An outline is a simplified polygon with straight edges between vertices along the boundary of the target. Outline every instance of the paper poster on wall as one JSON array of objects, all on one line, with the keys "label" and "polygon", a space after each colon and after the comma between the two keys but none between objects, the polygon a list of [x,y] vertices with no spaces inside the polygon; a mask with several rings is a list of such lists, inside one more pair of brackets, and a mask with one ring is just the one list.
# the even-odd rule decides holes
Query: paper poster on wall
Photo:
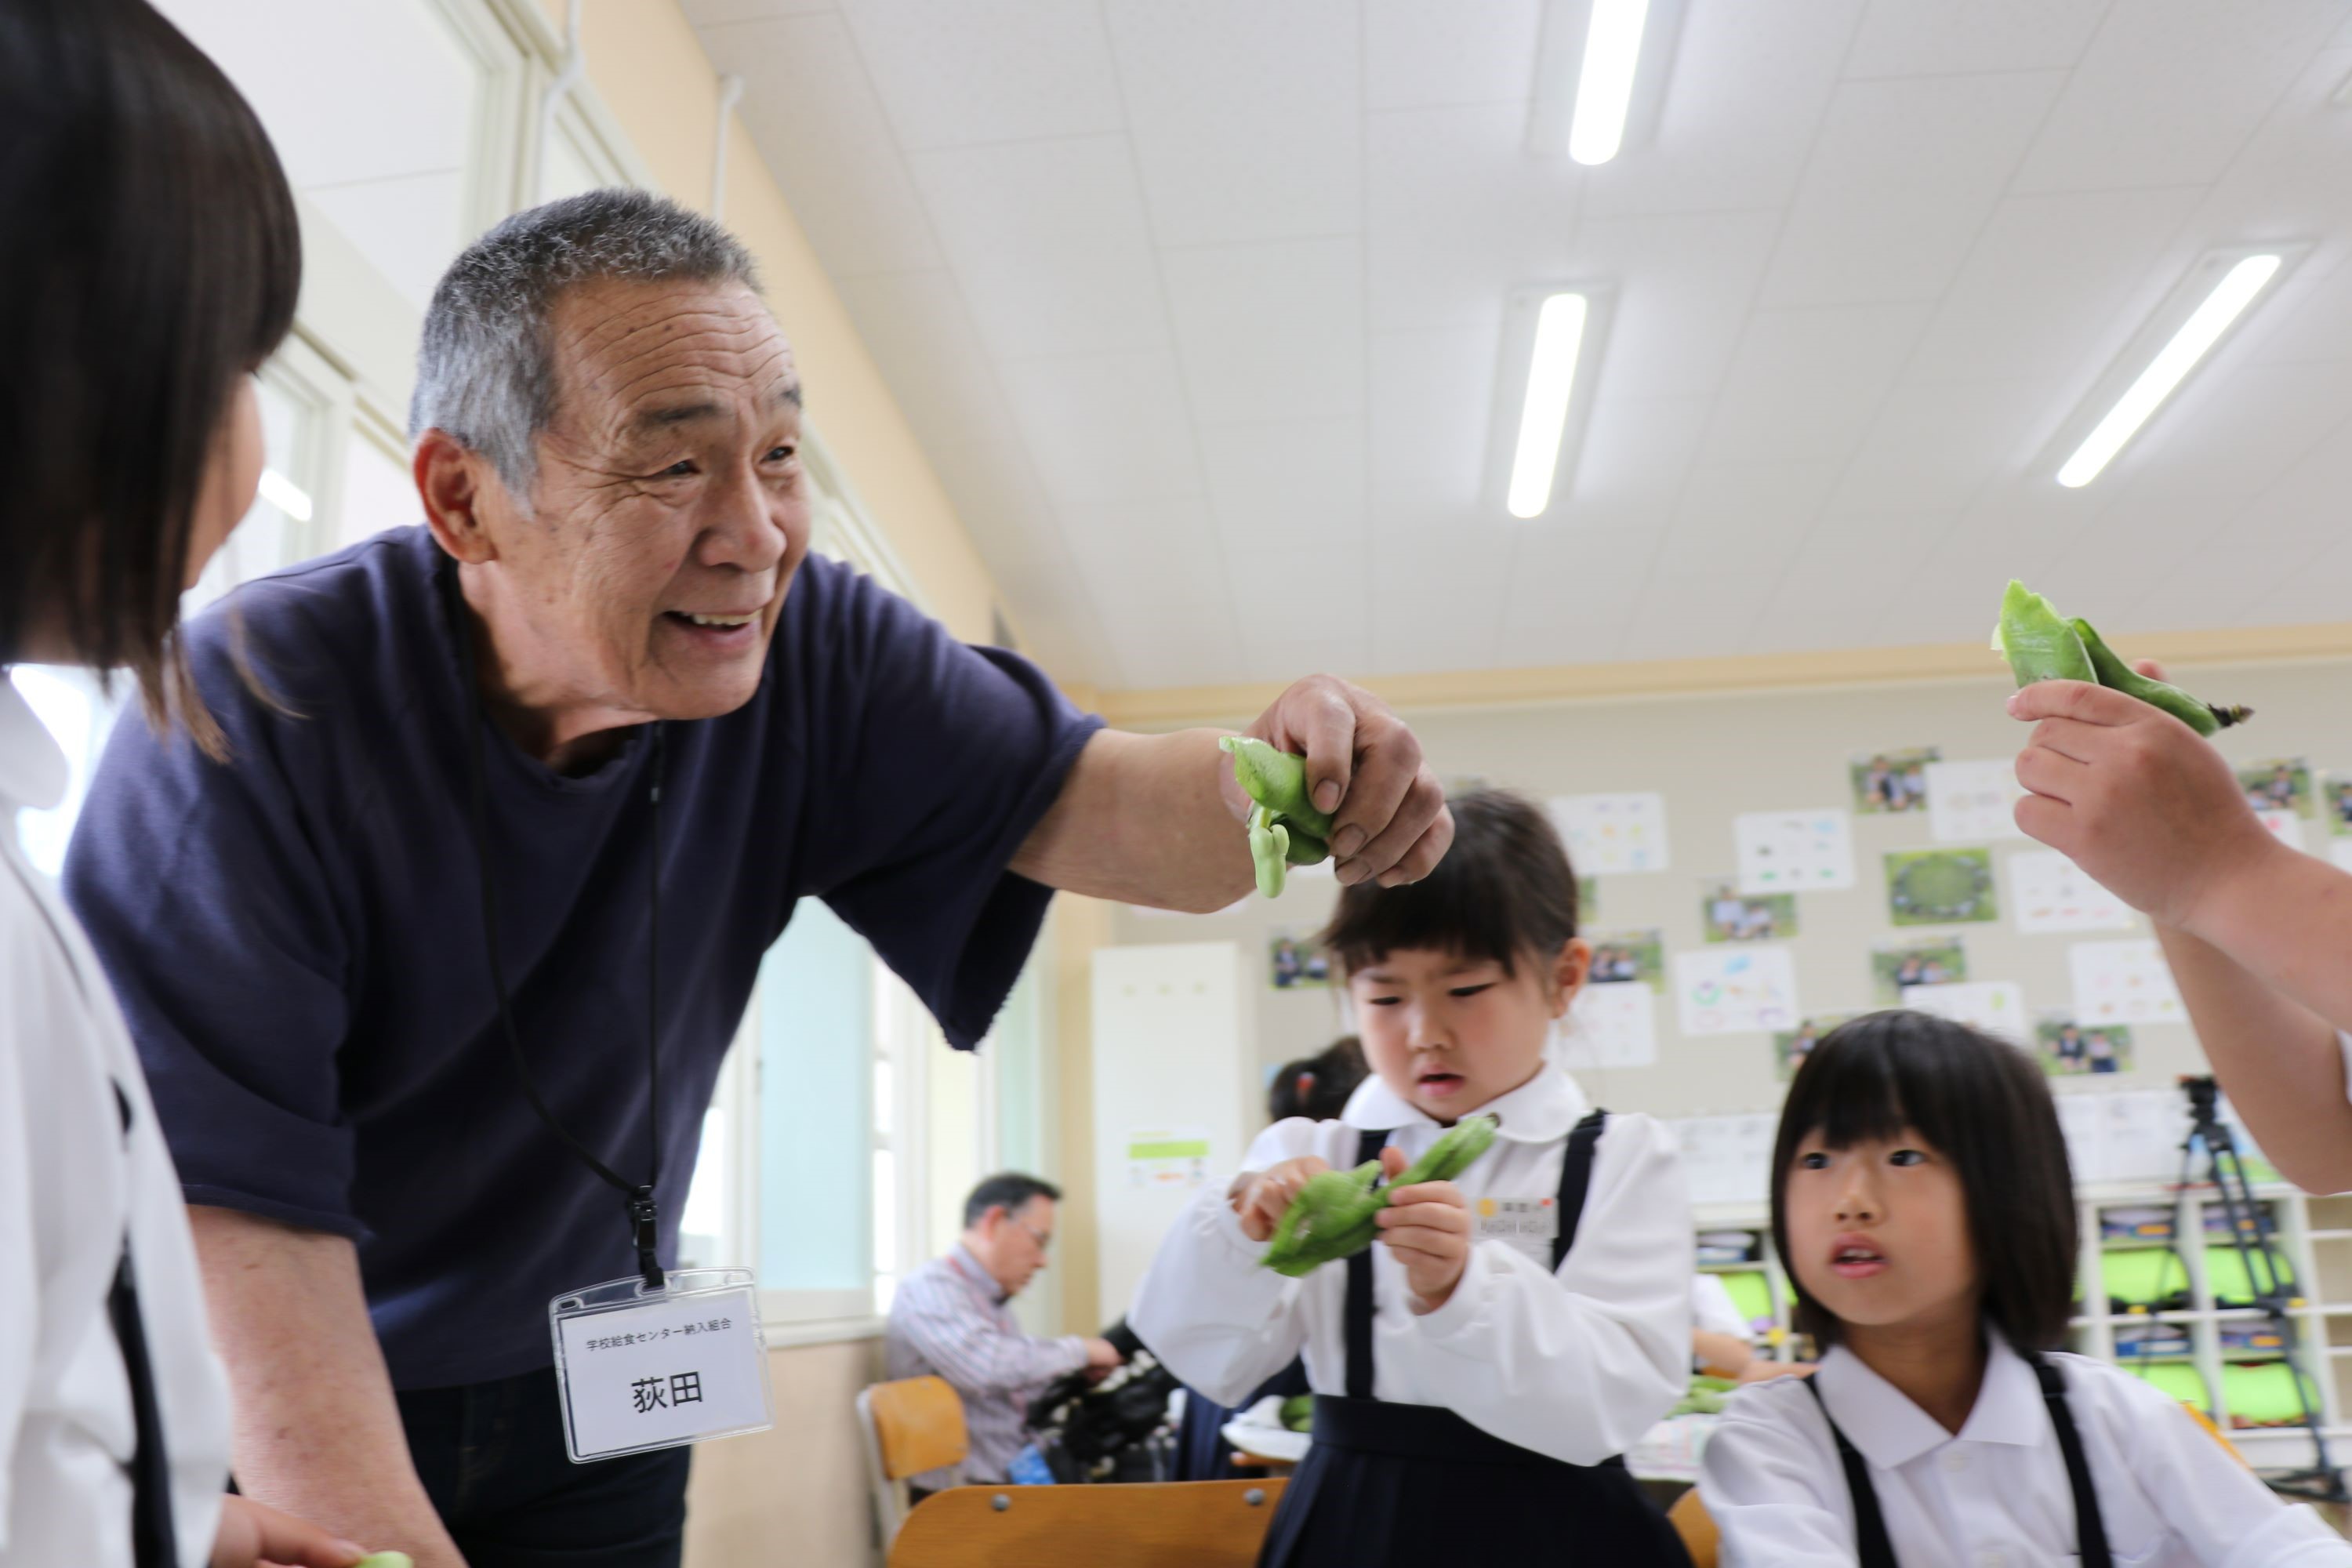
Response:
[{"label": "paper poster on wall", "polygon": [[1905,1007],[1953,1021],[2025,1047],[2031,1045],[2031,1025],[2024,1007],[2021,987],[2014,982],[1996,981],[1913,986],[1901,993]]},{"label": "paper poster on wall", "polygon": [[1741,895],[1732,879],[1708,879],[1702,883],[1701,910],[1703,938],[1709,942],[1764,942],[1791,938],[1800,931],[1796,896],[1788,893]]},{"label": "paper poster on wall", "polygon": [[1275,990],[1327,988],[1331,981],[1328,957],[1316,942],[1312,935],[1293,930],[1278,929],[1268,936],[1268,984]]},{"label": "paper poster on wall", "polygon": [[1570,1070],[1651,1066],[1657,1060],[1654,994],[1647,986],[1637,984],[1586,985],[1573,1002],[1559,1059]]},{"label": "paper poster on wall", "polygon": [[1801,1016],[1790,950],[1776,945],[1708,949],[1675,955],[1675,987],[1681,1031],[1692,1037],[1774,1031],[1790,1027]]},{"label": "paper poster on wall", "polygon": [[1206,1128],[1195,1127],[1132,1130],[1123,1140],[1129,1184],[1132,1187],[1198,1188],[1207,1182],[1213,1151],[1212,1135]]},{"label": "paper poster on wall", "polygon": [[1964,942],[1959,935],[1948,933],[1874,942],[1871,963],[1875,999],[1885,1006],[1898,1005],[1904,990],[1911,986],[1946,984],[1967,981],[1969,971]]},{"label": "paper poster on wall", "polygon": [[1577,872],[1589,877],[1662,871],[1669,867],[1669,845],[1664,798],[1656,793],[1630,793],[1553,797],[1549,808]]},{"label": "paper poster on wall", "polygon": [[1664,991],[1664,933],[1655,930],[1593,933],[1590,938],[1593,954],[1587,975],[1588,986],[1625,983],[1642,983],[1653,991]]},{"label": "paper poster on wall", "polygon": [[2045,1011],[2038,1016],[2035,1029],[2036,1047],[2046,1072],[2054,1077],[2118,1074],[2131,1071],[2133,1057],[2132,1038],[2129,1026],[2115,1025],[2084,1028],[2069,1013]]},{"label": "paper poster on wall", "polygon": [[1811,811],[1745,813],[1734,819],[1740,892],[1750,895],[1852,888],[1856,883],[1850,814],[1837,808],[1824,808]]},{"label": "paper poster on wall", "polygon": [[1931,836],[1939,842],[1979,842],[1990,839],[2023,837],[2012,816],[2015,804],[2027,793],[2016,781],[2013,762],[2008,759],[1929,763],[1925,768]]},{"label": "paper poster on wall", "polygon": [[2294,810],[2280,808],[2263,808],[2255,811],[2264,828],[2276,839],[2299,852],[2305,849],[2303,821]]},{"label": "paper poster on wall", "polygon": [[2154,940],[2076,943],[2070,951],[2076,1021],[2085,1026],[2140,1023],[2174,1023],[2185,1021],[2186,1013],[2158,945]]},{"label": "paper poster on wall", "polygon": [[1781,1082],[1789,1081],[1822,1038],[1841,1025],[1863,1015],[1851,1012],[1807,1016],[1792,1029],[1774,1034],[1772,1042],[1775,1058],[1776,1075]]},{"label": "paper poster on wall", "polygon": [[2321,814],[2332,837],[2352,837],[2352,775],[2330,773],[2323,782],[2323,808]]},{"label": "paper poster on wall", "polygon": [[1940,759],[1940,750],[1935,746],[1882,752],[1853,757],[1849,771],[1853,798],[1853,808],[1858,814],[1888,814],[1924,811],[1927,803],[1927,767]]},{"label": "paper poster on wall", "polygon": [[2288,810],[2304,818],[2317,816],[2313,773],[2306,761],[2301,758],[2266,759],[2234,770],[2251,805],[2257,810]]},{"label": "paper poster on wall", "polygon": [[1998,920],[1990,850],[1979,848],[1893,852],[1884,856],[1890,918],[1896,926],[1982,922]]},{"label": "paper poster on wall", "polygon": [[1778,1119],[1769,1114],[1689,1117],[1667,1122],[1678,1143],[1688,1199],[1695,1204],[1762,1204],[1769,1201],[1770,1160]]},{"label": "paper poster on wall", "polygon": [[2066,855],[2055,850],[2020,851],[2008,858],[2015,928],[2021,934],[2133,929],[2137,923],[2133,910],[2081,870]]},{"label": "paper poster on wall", "polygon": [[1599,888],[1599,879],[1595,877],[1580,875],[1577,879],[1579,924],[1588,926],[1601,919],[1601,908]]}]

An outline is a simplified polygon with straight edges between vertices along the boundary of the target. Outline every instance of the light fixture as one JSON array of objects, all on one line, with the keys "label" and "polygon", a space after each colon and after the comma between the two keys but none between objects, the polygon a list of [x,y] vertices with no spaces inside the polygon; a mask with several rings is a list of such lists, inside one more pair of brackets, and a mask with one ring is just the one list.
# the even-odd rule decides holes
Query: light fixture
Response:
[{"label": "light fixture", "polygon": [[2068,488],[2081,488],[2095,479],[2171,395],[2279,272],[2284,258],[2281,253],[2266,252],[2244,256],[2234,262],[2134,379],[2058,470],[2057,482]]},{"label": "light fixture", "polygon": [[1566,420],[1570,407],[1589,306],[1585,296],[1562,291],[1545,298],[1539,309],[1513,461],[1507,504],[1512,516],[1524,520],[1540,516],[1549,506]]},{"label": "light fixture", "polygon": [[1592,0],[1568,145],[1570,156],[1580,164],[1597,165],[1612,161],[1622,148],[1650,0]]},{"label": "light fixture", "polygon": [[312,518],[313,505],[309,494],[276,469],[264,468],[259,478],[258,489],[260,497],[298,522],[309,522]]},{"label": "light fixture", "polygon": [[1559,281],[1515,288],[1507,300],[1490,424],[1486,503],[1524,521],[1544,516],[1570,491],[1613,307],[1613,290],[1604,283]]}]

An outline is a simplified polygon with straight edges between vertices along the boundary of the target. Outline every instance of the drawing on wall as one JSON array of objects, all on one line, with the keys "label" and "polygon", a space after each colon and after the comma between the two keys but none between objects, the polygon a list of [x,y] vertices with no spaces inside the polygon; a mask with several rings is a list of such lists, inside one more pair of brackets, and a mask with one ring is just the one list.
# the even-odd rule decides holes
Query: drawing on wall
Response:
[{"label": "drawing on wall", "polygon": [[1990,850],[1975,848],[1889,852],[1885,858],[1890,917],[1896,926],[1982,922],[1998,919]]}]

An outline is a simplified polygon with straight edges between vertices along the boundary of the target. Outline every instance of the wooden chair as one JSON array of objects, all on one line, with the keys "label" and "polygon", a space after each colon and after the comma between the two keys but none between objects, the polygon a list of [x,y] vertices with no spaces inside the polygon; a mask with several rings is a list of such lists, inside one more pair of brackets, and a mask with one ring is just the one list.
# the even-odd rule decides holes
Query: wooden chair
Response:
[{"label": "wooden chair", "polygon": [[908,1516],[888,1554],[888,1568],[1252,1568],[1285,1485],[1282,1479],[1178,1483],[956,1488],[928,1498]]},{"label": "wooden chair", "polygon": [[908,1477],[961,1463],[970,1448],[962,1405],[950,1384],[934,1375],[872,1384],[858,1394],[856,1400],[877,1516],[886,1549],[896,1537],[908,1515],[904,1486]]}]

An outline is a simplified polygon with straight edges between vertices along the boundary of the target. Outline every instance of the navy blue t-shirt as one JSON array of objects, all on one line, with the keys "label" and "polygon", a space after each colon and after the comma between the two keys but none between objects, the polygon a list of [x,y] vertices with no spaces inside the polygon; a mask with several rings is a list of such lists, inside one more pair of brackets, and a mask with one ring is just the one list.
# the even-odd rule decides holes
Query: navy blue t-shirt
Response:
[{"label": "navy blue t-shirt", "polygon": [[[454,567],[424,528],[412,526],[245,586],[231,597],[248,658],[281,711],[240,682],[231,615],[215,608],[187,629],[197,679],[234,750],[226,767],[129,714],[111,737],[68,852],[65,886],[118,990],[189,1199],[352,1237],[396,1388],[484,1382],[550,1364],[547,1302],[561,1291],[635,1272],[621,1196],[579,1163],[529,1108],[496,1017],[469,812],[465,694],[443,579]],[[823,897],[928,1004],[956,1047],[979,1041],[1026,961],[1051,893],[1006,868],[1096,727],[1019,657],[968,646],[866,577],[812,556],[789,589],[757,696],[726,717],[667,724],[660,906],[661,1252],[669,1263],[709,1094],[765,953],[803,894]],[[503,963],[517,1023],[540,1090],[566,1128],[625,1178],[643,1182],[648,1163],[649,731],[586,776],[556,774],[485,723],[489,833]]]}]

